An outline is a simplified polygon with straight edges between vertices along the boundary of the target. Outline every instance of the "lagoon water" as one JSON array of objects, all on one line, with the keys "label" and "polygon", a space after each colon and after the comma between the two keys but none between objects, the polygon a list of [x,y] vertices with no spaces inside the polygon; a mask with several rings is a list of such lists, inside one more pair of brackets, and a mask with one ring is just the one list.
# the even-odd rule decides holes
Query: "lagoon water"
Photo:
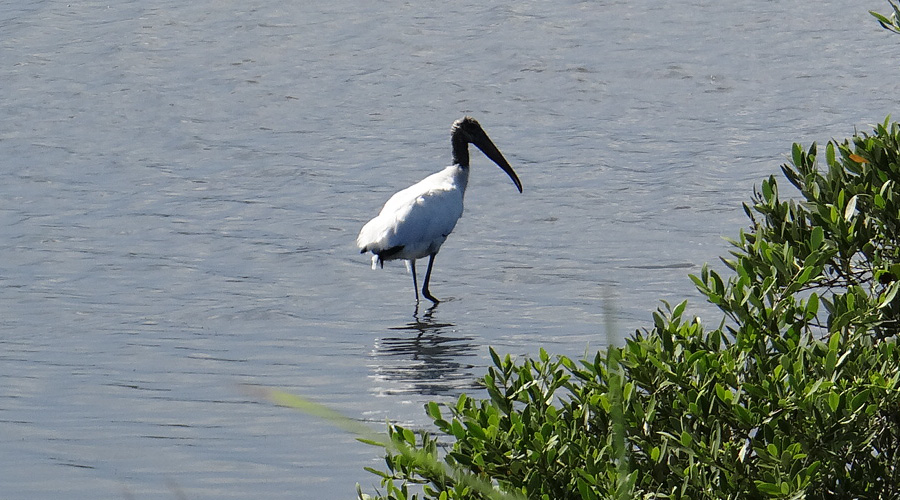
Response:
[{"label": "lagoon water", "polygon": [[[729,250],[723,239],[746,225],[740,203],[787,158],[791,144],[842,138],[898,112],[900,39],[882,30],[866,11],[890,9],[883,0],[802,2],[678,0],[670,2],[411,2],[123,1],[109,3],[11,0],[0,5],[0,160],[0,480],[4,498],[353,499],[357,482],[371,493],[378,479],[362,469],[383,464],[379,451],[312,417],[268,403],[244,386],[283,387],[382,429],[386,420],[426,429],[425,401],[451,401],[462,391],[479,394],[475,381],[489,363],[488,347],[518,356],[540,349],[578,357],[649,324],[659,301],[688,299],[707,324],[720,320],[686,278]],[[449,125],[464,114],[476,116],[517,171],[525,187],[520,195],[502,172],[474,150],[466,212],[436,260],[431,292],[444,300],[436,308],[415,307],[410,278],[396,261],[375,272],[354,247],[356,232],[394,192],[445,166],[450,157]]]}]

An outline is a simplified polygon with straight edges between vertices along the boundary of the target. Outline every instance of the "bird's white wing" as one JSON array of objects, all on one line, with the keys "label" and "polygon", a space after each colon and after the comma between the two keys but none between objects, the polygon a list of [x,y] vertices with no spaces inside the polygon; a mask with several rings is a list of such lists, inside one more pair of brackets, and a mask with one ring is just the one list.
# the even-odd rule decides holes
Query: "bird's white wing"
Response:
[{"label": "bird's white wing", "polygon": [[463,209],[462,198],[458,191],[449,191],[434,190],[421,194],[412,202],[397,213],[396,231],[391,246],[404,245],[404,253],[414,258],[420,258],[436,252],[454,229]]},{"label": "bird's white wing", "polygon": [[408,188],[397,193],[389,199],[378,216],[370,221],[363,227],[357,240],[358,248],[377,252],[398,247],[404,248],[395,258],[413,259],[423,257],[435,252],[454,228],[463,210],[462,190],[456,189],[451,179],[439,172]]}]

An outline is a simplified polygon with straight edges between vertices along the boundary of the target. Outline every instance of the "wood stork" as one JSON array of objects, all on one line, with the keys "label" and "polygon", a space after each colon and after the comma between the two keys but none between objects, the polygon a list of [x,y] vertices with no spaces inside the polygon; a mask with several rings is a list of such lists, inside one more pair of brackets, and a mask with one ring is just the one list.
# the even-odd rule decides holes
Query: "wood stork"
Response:
[{"label": "wood stork", "polygon": [[454,228],[463,211],[463,199],[469,176],[469,160],[468,143],[473,144],[507,173],[521,194],[522,186],[518,176],[476,120],[467,116],[454,122],[451,129],[452,165],[393,195],[386,203],[379,214],[363,226],[356,240],[361,253],[372,252],[372,268],[383,267],[383,261],[401,259],[405,260],[412,275],[417,303],[419,299],[415,260],[428,256],[429,262],[422,290],[424,297],[435,303],[439,302],[428,290],[435,257],[443,243]]}]

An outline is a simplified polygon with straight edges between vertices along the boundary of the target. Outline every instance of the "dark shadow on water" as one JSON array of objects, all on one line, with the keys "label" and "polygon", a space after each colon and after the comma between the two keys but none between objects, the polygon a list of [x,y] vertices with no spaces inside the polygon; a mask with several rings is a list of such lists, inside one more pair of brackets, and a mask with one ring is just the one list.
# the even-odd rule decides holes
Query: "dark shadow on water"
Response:
[{"label": "dark shadow on water", "polygon": [[418,305],[413,316],[413,321],[397,327],[391,327],[387,335],[378,339],[373,350],[375,377],[385,382],[379,392],[387,394],[419,394],[429,396],[454,396],[476,388],[474,365],[465,362],[466,358],[475,358],[477,346],[472,336],[463,335],[455,329],[455,325],[435,318],[438,305],[432,305],[420,315]]}]

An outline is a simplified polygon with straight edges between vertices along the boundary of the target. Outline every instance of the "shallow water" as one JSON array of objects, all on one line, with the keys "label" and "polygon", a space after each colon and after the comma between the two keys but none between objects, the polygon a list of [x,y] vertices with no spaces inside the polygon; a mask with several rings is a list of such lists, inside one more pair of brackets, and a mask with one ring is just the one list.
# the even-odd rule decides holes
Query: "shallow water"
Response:
[{"label": "shallow water", "polygon": [[[547,350],[578,357],[647,325],[660,300],[689,299],[708,324],[719,321],[685,277],[729,250],[721,235],[732,236],[746,223],[739,203],[786,159],[791,143],[845,137],[894,113],[899,86],[900,39],[881,30],[866,11],[886,9],[881,1],[806,4],[757,0],[739,3],[682,0],[670,2],[541,3],[332,3],[326,6],[272,2],[8,2],[0,8],[1,152],[6,181],[0,185],[0,476],[5,498],[349,498],[358,482],[369,492],[376,481],[362,467],[382,465],[380,453],[316,419],[260,401],[244,384],[286,388],[383,428],[385,419],[425,427],[424,403],[468,392],[489,362],[488,346],[517,355]],[[521,196],[503,173],[475,151],[465,215],[437,258],[431,292],[445,300],[434,308],[415,308],[409,275],[396,262],[375,273],[354,247],[355,234],[392,193],[443,167],[449,159],[449,125],[466,112],[478,118],[523,180]],[[605,331],[604,307],[614,311],[614,332]]]}]

